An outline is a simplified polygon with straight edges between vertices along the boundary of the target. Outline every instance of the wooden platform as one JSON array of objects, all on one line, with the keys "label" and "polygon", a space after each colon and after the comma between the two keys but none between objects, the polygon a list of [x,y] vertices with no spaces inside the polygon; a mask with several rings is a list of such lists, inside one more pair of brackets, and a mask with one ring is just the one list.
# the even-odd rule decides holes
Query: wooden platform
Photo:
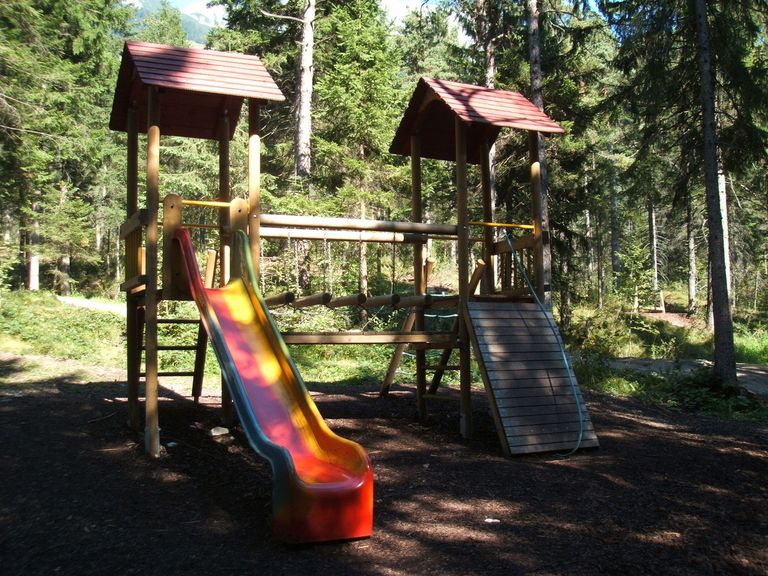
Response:
[{"label": "wooden platform", "polygon": [[[566,365],[562,357],[559,332],[553,331],[545,313],[534,303],[470,301],[465,312],[469,333],[487,392],[503,449],[508,455],[554,451],[566,451],[575,448],[579,437],[580,419],[576,401]],[[583,415],[583,434],[580,447],[598,447],[598,441],[574,376],[573,378]]]}]

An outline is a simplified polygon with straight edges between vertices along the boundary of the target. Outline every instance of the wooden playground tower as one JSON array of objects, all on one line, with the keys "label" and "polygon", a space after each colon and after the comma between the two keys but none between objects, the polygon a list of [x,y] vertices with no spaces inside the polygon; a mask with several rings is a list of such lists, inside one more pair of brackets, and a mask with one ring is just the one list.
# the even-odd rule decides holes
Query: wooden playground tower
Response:
[{"label": "wooden playground tower", "polygon": [[[142,419],[139,400],[140,384],[144,381],[145,446],[149,455],[159,455],[158,377],[170,374],[158,371],[159,350],[196,349],[195,370],[183,374],[193,376],[193,395],[199,397],[207,339],[201,326],[196,346],[159,346],[158,324],[181,321],[158,318],[158,302],[163,299],[189,299],[178,257],[170,240],[183,221],[182,206],[191,203],[219,210],[219,277],[222,285],[239,270],[237,251],[230,252],[230,239],[235,229],[246,230],[257,272],[262,238],[281,238],[400,243],[413,245],[414,295],[353,295],[334,298],[324,293],[296,299],[290,294],[267,296],[269,305],[397,306],[411,310],[401,330],[379,332],[283,333],[287,344],[393,344],[396,350],[380,393],[386,396],[404,348],[415,348],[418,413],[425,417],[427,399],[434,395],[453,349],[459,352],[461,434],[467,438],[472,435],[471,347],[478,361],[504,452],[510,454],[597,445],[597,439],[579,399],[569,398],[562,365],[555,355],[555,339],[543,328],[552,316],[530,304],[531,295],[513,262],[513,249],[494,232],[507,225],[491,222],[491,197],[488,152],[502,127],[528,130],[530,146],[532,223],[521,227],[529,232],[516,238],[511,246],[533,264],[534,287],[540,299],[549,307],[550,265],[546,200],[540,185],[536,140],[539,132],[559,133],[563,130],[520,94],[452,82],[420,79],[389,151],[410,156],[412,180],[411,222],[399,222],[262,214],[260,208],[260,156],[259,113],[260,105],[285,99],[256,56],[128,42],[124,49],[110,123],[111,129],[127,132],[127,218],[120,231],[126,246],[126,279],[120,288],[127,293],[128,386],[129,424],[138,430]],[[211,139],[219,143],[219,189],[215,201],[190,201],[171,193],[164,198],[162,225],[159,220],[160,196],[159,162],[161,134]],[[421,158],[435,158],[456,163],[456,224],[423,223]],[[441,298],[427,294],[426,244],[429,237],[457,241],[459,295]],[[245,98],[248,103],[248,199],[231,199],[229,145]],[[469,222],[467,172],[469,164],[481,165],[483,223]],[[424,309],[455,306],[459,311],[453,332],[426,332]],[[146,204],[139,209],[138,133],[146,133]],[[470,275],[471,226],[482,230],[483,258]],[[427,349],[443,349],[431,386],[427,388]],[[226,387],[222,385],[222,404],[225,422],[233,418]],[[213,283],[213,260],[207,268],[207,282]],[[524,372],[523,390],[515,383]],[[158,231],[162,228],[162,261]],[[574,397],[579,394],[570,375]],[[498,290],[496,265],[502,282]]]}]

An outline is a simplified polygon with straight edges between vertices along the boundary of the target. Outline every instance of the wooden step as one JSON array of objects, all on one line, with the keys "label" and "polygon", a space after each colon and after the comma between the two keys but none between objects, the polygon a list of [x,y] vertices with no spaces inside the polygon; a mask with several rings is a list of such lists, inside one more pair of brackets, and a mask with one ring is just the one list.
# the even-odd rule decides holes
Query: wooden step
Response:
[{"label": "wooden step", "polygon": [[[158,373],[158,377],[187,377],[196,375],[194,371],[162,371]],[[146,372],[141,372],[139,377],[146,378]]]},{"label": "wooden step", "polygon": [[[197,345],[158,345],[158,351],[193,351],[197,350]],[[146,346],[142,346],[142,350],[146,350]]]}]

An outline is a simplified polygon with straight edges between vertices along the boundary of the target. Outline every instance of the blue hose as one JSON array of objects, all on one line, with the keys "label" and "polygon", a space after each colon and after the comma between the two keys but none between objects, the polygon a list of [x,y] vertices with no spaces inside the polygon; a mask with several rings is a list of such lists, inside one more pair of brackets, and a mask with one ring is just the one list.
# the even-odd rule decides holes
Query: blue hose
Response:
[{"label": "blue hose", "polygon": [[576,407],[579,415],[579,430],[577,442],[574,448],[564,454],[558,454],[562,457],[568,457],[577,451],[580,447],[583,439],[584,429],[584,410],[580,400],[577,387],[573,376],[573,372],[565,350],[564,345],[553,319],[539,297],[517,252],[514,248],[511,240],[507,231],[505,229],[504,236],[506,241],[514,257],[516,264],[523,274],[524,279],[537,304],[547,319],[549,326],[553,333],[559,346],[562,359],[566,368],[571,389],[576,403]]}]

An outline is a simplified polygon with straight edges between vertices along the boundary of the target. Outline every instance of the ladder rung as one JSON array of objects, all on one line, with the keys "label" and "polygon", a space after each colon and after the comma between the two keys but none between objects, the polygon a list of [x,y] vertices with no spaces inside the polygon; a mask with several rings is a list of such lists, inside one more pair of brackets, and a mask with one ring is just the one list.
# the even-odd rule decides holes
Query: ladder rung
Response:
[{"label": "ladder rung", "polygon": [[[179,377],[194,376],[196,372],[192,371],[167,371],[165,372],[158,372],[158,377],[175,377],[173,376]],[[146,372],[141,372],[139,377],[146,377]]]},{"label": "ladder rung", "polygon": [[[180,351],[197,350],[197,345],[158,345],[158,351],[170,351],[168,350]],[[142,346],[142,350],[146,350],[146,346]]]},{"label": "ladder rung", "polygon": [[200,319],[185,318],[165,318],[157,320],[158,324],[200,324]]},{"label": "ladder rung", "polygon": [[170,350],[181,351],[196,350],[198,346],[194,345],[159,345],[158,350],[168,351]]}]

